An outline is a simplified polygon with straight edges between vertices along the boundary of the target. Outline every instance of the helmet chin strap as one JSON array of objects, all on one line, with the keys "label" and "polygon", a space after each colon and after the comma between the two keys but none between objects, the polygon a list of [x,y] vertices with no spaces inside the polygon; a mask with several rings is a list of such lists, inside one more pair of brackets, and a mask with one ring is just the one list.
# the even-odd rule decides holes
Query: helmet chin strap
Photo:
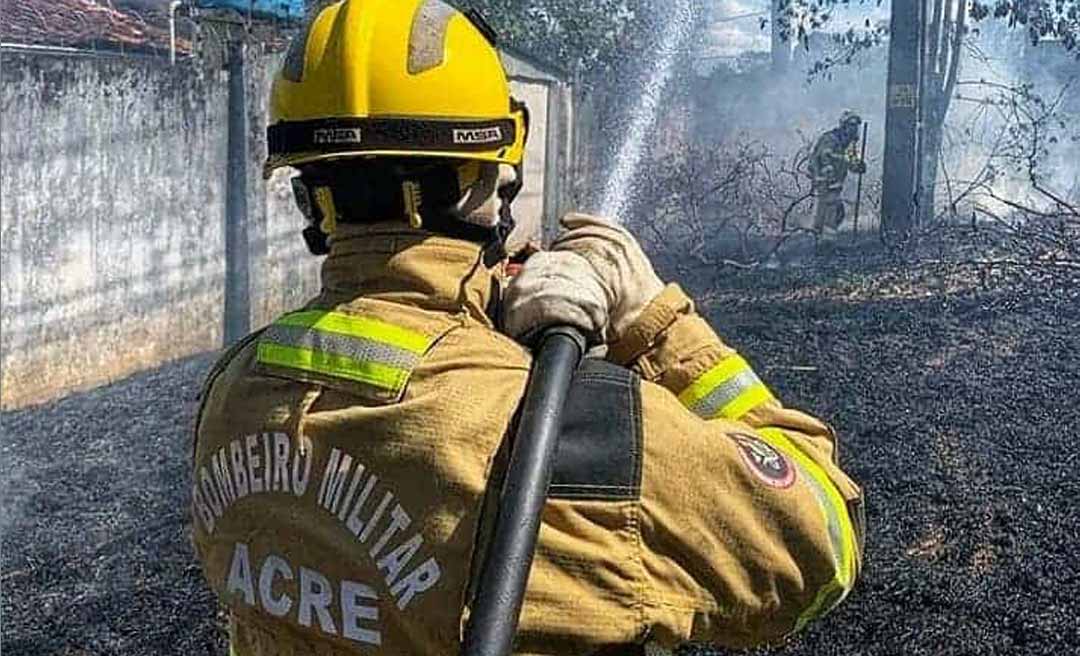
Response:
[{"label": "helmet chin strap", "polygon": [[[520,161],[513,166],[514,178],[511,182],[498,186],[497,193],[500,203],[498,213],[499,219],[496,229],[497,252],[494,251],[485,257],[485,264],[489,260],[494,260],[489,267],[507,258],[506,243],[516,223],[512,215],[511,205],[522,189],[524,182],[523,163]],[[511,112],[520,112],[522,116],[524,135],[523,141],[527,143],[530,126],[530,113],[526,103],[511,96],[510,101]]]},{"label": "helmet chin strap", "polygon": [[486,247],[484,263],[490,268],[507,257],[506,242],[516,224],[512,214],[512,203],[523,187],[523,166],[519,164],[513,167],[514,173],[514,180],[497,188],[497,195],[500,202],[498,213],[498,222],[495,228],[495,239]]},{"label": "helmet chin strap", "polygon": [[[506,240],[516,224],[512,212],[512,203],[522,189],[522,166],[502,166],[502,176],[492,170],[489,181],[475,180],[472,185],[483,184],[490,191],[475,190],[488,198],[482,202],[477,194],[467,204],[455,206],[450,199],[460,194],[461,184],[455,173],[445,170],[413,175],[393,171],[370,179],[349,176],[346,184],[310,170],[291,180],[296,202],[309,223],[302,233],[311,253],[322,256],[329,252],[329,243],[336,224],[343,222],[350,223],[399,217],[413,228],[474,242],[483,246],[483,262],[490,268],[506,257]],[[402,193],[402,190],[414,190],[414,194]]]}]

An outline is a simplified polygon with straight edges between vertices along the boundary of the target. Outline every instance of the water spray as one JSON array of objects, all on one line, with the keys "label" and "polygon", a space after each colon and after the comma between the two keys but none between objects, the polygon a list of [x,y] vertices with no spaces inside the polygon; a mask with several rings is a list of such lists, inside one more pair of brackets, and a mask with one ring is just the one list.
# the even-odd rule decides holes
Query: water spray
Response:
[{"label": "water spray", "polygon": [[618,151],[610,177],[604,187],[600,212],[604,216],[621,223],[628,198],[628,190],[640,163],[643,148],[647,137],[655,125],[661,97],[670,79],[675,61],[692,32],[693,14],[691,0],[675,0],[672,4],[666,23],[658,41],[656,54],[649,77],[631,114],[625,138]]}]

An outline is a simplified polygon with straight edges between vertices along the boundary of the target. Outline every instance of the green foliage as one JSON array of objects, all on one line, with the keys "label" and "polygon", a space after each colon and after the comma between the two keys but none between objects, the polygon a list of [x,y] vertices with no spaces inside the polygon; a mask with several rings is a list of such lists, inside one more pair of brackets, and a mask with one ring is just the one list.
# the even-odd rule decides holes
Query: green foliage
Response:
[{"label": "green foliage", "polygon": [[973,0],[971,7],[971,15],[976,20],[991,18],[1006,20],[1011,28],[1020,26],[1026,29],[1032,43],[1037,44],[1044,40],[1058,41],[1067,51],[1075,52],[1080,59],[1080,0],[994,0],[990,2],[979,0]]},{"label": "green foliage", "polygon": [[640,55],[647,49],[662,16],[664,2],[652,0],[455,0],[460,9],[476,9],[495,29],[501,41],[581,75],[585,82],[598,80],[615,69],[618,63]]},{"label": "green foliage", "polygon": [[[974,21],[993,20],[1005,20],[1010,27],[1026,29],[1031,42],[1053,41],[1080,58],[1080,0],[971,0],[970,15]],[[824,27],[833,17],[833,13],[838,6],[867,5],[881,6],[881,0],[775,0],[781,36],[786,40],[794,39],[808,47],[810,34]],[[854,52],[877,45],[887,32],[887,26],[873,25],[868,18],[863,29],[835,36],[834,40],[846,40],[851,47],[848,51]]]}]

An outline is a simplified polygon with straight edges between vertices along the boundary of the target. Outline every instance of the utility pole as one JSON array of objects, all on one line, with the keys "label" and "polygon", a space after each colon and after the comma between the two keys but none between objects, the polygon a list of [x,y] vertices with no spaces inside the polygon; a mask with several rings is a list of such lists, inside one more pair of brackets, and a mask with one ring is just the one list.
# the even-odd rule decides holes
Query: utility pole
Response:
[{"label": "utility pole", "polygon": [[245,69],[250,45],[266,39],[267,29],[276,36],[281,25],[297,25],[304,12],[304,7],[322,4],[324,0],[280,0],[256,3],[252,0],[185,0],[198,27],[197,59],[216,67],[221,66],[228,72],[226,193],[223,229],[224,253],[224,298],[222,322],[224,346],[231,346],[247,335],[251,328],[252,298],[251,280],[252,258],[249,227],[248,202],[251,186],[249,178],[250,140],[250,118],[247,91],[248,73]]},{"label": "utility pole", "polygon": [[224,228],[225,248],[224,344],[228,346],[242,339],[250,330],[250,313],[251,309],[249,275],[250,249],[248,237],[247,199],[248,193],[248,127],[245,76],[245,44],[242,33],[228,43],[228,153],[225,224]]},{"label": "utility pole", "polygon": [[920,91],[924,8],[925,0],[895,1],[891,3],[890,39],[886,113],[882,209],[882,228],[889,235],[901,238],[910,232],[919,204],[918,164],[919,102]]}]

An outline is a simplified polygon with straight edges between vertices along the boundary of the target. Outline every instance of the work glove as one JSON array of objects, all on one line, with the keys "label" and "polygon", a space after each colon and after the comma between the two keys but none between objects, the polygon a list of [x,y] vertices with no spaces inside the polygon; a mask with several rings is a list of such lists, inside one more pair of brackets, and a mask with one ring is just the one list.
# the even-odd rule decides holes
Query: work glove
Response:
[{"label": "work glove", "polygon": [[637,241],[629,232],[609,221],[585,214],[571,213],[562,219],[563,231],[553,244],[551,250],[532,255],[508,286],[505,298],[504,328],[508,334],[526,343],[544,328],[553,325],[570,325],[579,328],[594,343],[615,343],[622,337],[649,303],[661,293],[664,287]]}]

